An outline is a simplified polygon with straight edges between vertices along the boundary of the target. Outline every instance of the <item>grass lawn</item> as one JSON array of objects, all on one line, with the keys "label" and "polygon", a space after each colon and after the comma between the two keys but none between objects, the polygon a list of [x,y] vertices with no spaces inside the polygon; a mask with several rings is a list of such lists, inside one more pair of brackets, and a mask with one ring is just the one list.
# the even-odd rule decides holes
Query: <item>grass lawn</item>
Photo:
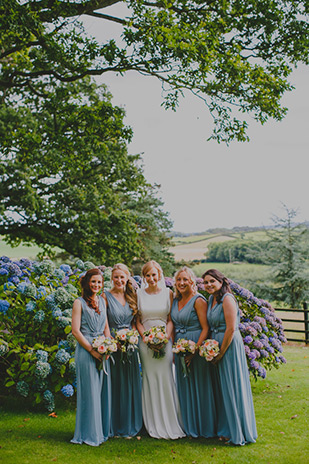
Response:
[{"label": "grass lawn", "polygon": [[140,440],[111,439],[95,449],[86,445],[73,445],[68,442],[73,436],[75,416],[74,411],[64,408],[56,410],[58,418],[49,418],[47,413],[30,411],[20,399],[20,404],[2,397],[0,432],[0,461],[6,464],[42,464],[56,462],[67,464],[75,463],[97,464],[98,462],[110,464],[114,463],[125,464],[139,463],[220,464],[236,463],[241,464],[259,463],[282,464],[297,464],[305,462],[309,454],[308,430],[309,426],[308,408],[309,396],[309,348],[298,346],[286,346],[284,352],[288,362],[279,369],[270,371],[264,381],[252,381],[252,385],[259,437],[257,443],[241,447],[225,445],[216,440],[196,439],[183,439],[175,441],[155,440],[142,435]]}]

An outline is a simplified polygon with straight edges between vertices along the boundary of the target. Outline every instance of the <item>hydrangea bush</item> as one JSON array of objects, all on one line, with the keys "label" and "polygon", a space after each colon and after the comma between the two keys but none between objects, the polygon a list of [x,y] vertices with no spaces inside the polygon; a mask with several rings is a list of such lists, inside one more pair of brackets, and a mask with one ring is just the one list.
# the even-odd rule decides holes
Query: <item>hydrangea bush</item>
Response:
[{"label": "hydrangea bush", "polygon": [[[53,411],[55,407],[55,395],[61,394],[65,397],[73,396],[76,388],[75,377],[75,364],[74,360],[75,340],[71,333],[71,326],[72,306],[75,299],[80,293],[79,278],[87,270],[96,266],[91,262],[76,261],[74,271],[69,265],[63,264],[59,268],[50,260],[35,262],[25,259],[13,262],[8,257],[0,257],[0,368],[1,378],[4,386],[24,397],[30,397],[36,403],[43,403],[49,411]],[[107,270],[106,280],[108,285],[110,278],[110,271]],[[105,271],[104,265],[101,269]]]},{"label": "hydrangea bush", "polygon": [[[0,257],[0,363],[1,385],[22,396],[30,398],[37,404],[42,403],[51,412],[55,407],[55,399],[58,395],[69,398],[74,395],[76,387],[74,353],[75,349],[75,340],[71,333],[72,303],[80,293],[79,280],[82,274],[87,270],[95,267],[94,263],[76,260],[74,267],[64,264],[58,267],[48,259],[40,262],[23,259],[13,262],[8,257]],[[240,328],[243,338],[250,372],[256,377],[266,377],[266,370],[285,362],[282,352],[282,345],[285,341],[281,319],[277,318],[274,310],[268,302],[255,298],[253,294],[231,281],[231,287],[238,301],[241,312],[241,321]],[[111,285],[111,268],[99,266],[104,274],[104,286],[107,290]],[[198,290],[205,294],[202,279],[197,279]],[[174,282],[172,278],[166,278],[166,285],[173,289]],[[136,288],[140,283],[140,276],[135,276]]]}]

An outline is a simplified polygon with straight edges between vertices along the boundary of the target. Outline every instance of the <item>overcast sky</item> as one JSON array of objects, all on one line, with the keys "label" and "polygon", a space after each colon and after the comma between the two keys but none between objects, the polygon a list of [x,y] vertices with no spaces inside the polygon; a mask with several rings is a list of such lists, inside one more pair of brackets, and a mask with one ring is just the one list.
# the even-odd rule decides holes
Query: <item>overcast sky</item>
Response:
[{"label": "overcast sky", "polygon": [[[308,159],[309,111],[309,67],[300,66],[293,74],[290,79],[296,89],[285,96],[282,103],[289,108],[288,114],[282,122],[269,121],[264,127],[248,118],[250,143],[235,142],[228,146],[212,141],[206,142],[212,131],[212,120],[204,103],[189,93],[181,101],[177,112],[167,111],[160,106],[162,102],[161,85],[156,79],[139,75],[135,72],[127,73],[124,77],[113,74],[105,75],[103,80],[108,86],[113,96],[113,103],[124,108],[126,112],[125,123],[132,127],[134,134],[133,140],[129,147],[129,153],[143,153],[145,177],[151,182],[161,184],[161,197],[174,224],[172,229],[183,232],[201,232],[209,228],[243,226],[260,226],[272,224],[271,217],[274,215],[283,216],[282,203],[299,210],[298,221],[309,220],[309,163]],[[87,28],[97,35],[102,31],[102,23],[91,17],[87,22]]]}]

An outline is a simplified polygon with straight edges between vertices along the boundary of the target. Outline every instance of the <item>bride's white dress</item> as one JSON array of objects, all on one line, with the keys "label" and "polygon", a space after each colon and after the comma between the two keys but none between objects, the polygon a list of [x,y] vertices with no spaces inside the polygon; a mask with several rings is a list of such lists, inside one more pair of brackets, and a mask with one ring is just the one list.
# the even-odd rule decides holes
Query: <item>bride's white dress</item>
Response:
[{"label": "bride's white dress", "polygon": [[[181,419],[179,402],[173,375],[172,367],[173,357],[171,339],[166,346],[165,357],[157,359],[153,357],[153,352],[141,339],[140,344],[140,354],[142,366],[142,404],[143,418],[146,429],[150,436],[155,438],[174,439],[186,436],[181,427]],[[141,317],[141,321],[145,329],[148,330],[153,326],[166,326],[167,318],[170,311],[170,302],[169,289],[164,288],[157,294],[147,294],[144,289],[138,290],[138,306]]]}]

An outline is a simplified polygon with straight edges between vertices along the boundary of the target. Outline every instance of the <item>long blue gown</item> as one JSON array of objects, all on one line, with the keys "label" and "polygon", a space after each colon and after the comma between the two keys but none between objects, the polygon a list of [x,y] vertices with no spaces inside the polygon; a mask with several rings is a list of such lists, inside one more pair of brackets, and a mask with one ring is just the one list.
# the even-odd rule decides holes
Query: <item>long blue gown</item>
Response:
[{"label": "long blue gown", "polygon": [[[185,433],[189,436],[194,437],[203,437],[210,438],[216,435],[215,425],[216,421],[215,405],[209,364],[196,353],[190,365],[190,374],[185,378],[181,364],[180,355],[175,354],[176,377],[176,381]],[[205,298],[200,294],[196,294],[180,311],[178,308],[178,300],[174,299],[171,312],[171,316],[175,327],[175,340],[182,338],[198,342],[202,328],[195,310],[194,305],[198,298]]]},{"label": "long blue gown", "polygon": [[[257,437],[257,433],[251,387],[243,342],[240,332],[238,328],[240,319],[239,310],[237,304],[237,316],[235,332],[232,341],[221,360],[214,367],[213,372],[214,389],[216,393],[216,403],[218,418],[218,435],[229,438],[232,443],[236,445],[243,445],[249,442],[255,442]],[[211,338],[217,340],[221,346],[226,328],[223,306],[223,300],[229,295],[233,297],[230,293],[226,293],[223,297],[222,302],[213,306],[213,297],[210,295],[208,311],[208,321],[210,326]]]},{"label": "long blue gown", "polygon": [[[94,357],[77,342],[75,355],[77,388],[77,402],[76,421],[74,437],[70,442],[80,444],[85,443],[92,446],[98,446],[107,440],[110,435],[110,375],[106,375],[103,370],[97,370],[96,361]],[[94,338],[103,334],[107,319],[105,302],[103,298],[99,296],[99,305],[100,315],[88,306],[83,298],[79,298],[82,304],[81,325],[80,329],[85,338],[92,344]],[[109,360],[106,361],[106,372],[109,373]]]},{"label": "long blue gown", "polygon": [[[123,436],[125,437],[134,436],[142,429],[142,418],[141,379],[137,351],[135,350],[129,358],[129,362],[123,363],[121,360],[121,353],[116,352],[113,356],[116,364],[110,363],[111,373],[112,396],[111,427],[111,434],[114,436]],[[108,307],[107,312],[109,324],[112,335],[118,330],[125,328],[132,328],[131,324],[132,320],[132,310],[127,302],[124,306],[114,297],[112,293],[105,291],[108,303]]]}]

